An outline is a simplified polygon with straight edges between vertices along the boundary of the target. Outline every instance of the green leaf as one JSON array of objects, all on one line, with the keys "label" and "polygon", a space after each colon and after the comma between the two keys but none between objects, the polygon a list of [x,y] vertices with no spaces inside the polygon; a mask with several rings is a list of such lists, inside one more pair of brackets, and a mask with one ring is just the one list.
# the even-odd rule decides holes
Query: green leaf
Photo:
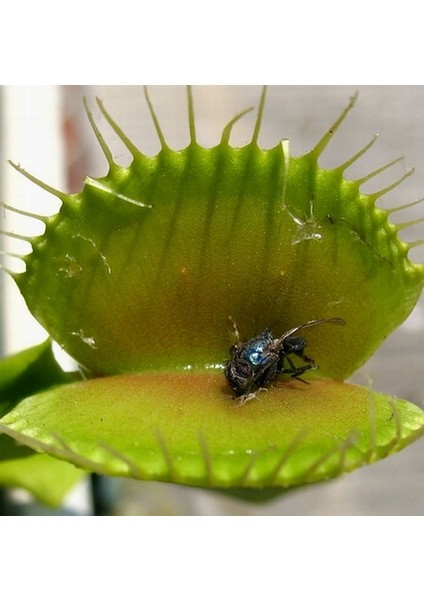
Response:
[{"label": "green leaf", "polygon": [[[20,445],[9,437],[0,435],[0,485],[7,486],[21,487],[31,492],[39,501],[52,506],[58,506],[71,488],[87,474],[71,465],[55,459],[50,456],[36,452],[28,447]],[[5,414],[27,396],[60,384],[68,383],[75,379],[74,375],[65,373],[61,370],[54,357],[49,339],[41,344],[23,351],[15,355],[4,358],[0,363],[0,415]]]},{"label": "green leaf", "polygon": [[257,142],[264,106],[262,97],[252,141],[239,149],[227,143],[236,117],[224,131],[220,145],[204,149],[196,142],[193,107],[189,100],[191,143],[181,152],[169,148],[158,129],[162,150],[153,158],[136,149],[99,102],[101,112],[133,156],[129,168],[116,164],[90,113],[89,118],[110,166],[106,176],[98,179],[87,177],[82,192],[73,196],[53,189],[17,167],[21,172],[63,201],[59,212],[50,218],[39,217],[46,225],[44,234],[30,240],[34,251],[25,257],[26,271],[14,276],[31,312],[59,344],[80,363],[97,375],[190,368],[204,370],[228,359],[229,339],[227,324],[229,315],[236,321],[241,337],[247,340],[272,325],[274,336],[312,319],[340,317],[347,321],[344,328],[325,326],[305,332],[305,337],[322,376],[343,380],[365,362],[392,330],[405,320],[418,300],[424,284],[424,265],[412,264],[407,255],[414,243],[402,243],[397,233],[407,224],[393,225],[389,220],[392,211],[377,207],[377,201],[407,176],[372,194],[362,194],[361,185],[393,163],[353,181],[345,178],[345,170],[368,150],[370,143],[349,160],[331,170],[319,167],[320,156],[353,105],[353,100],[315,147],[303,156],[292,157],[287,139],[270,149],[260,149]]},{"label": "green leaf", "polygon": [[23,443],[84,468],[108,475],[160,480],[214,488],[237,488],[288,487],[327,479],[380,459],[402,448],[424,433],[424,412],[415,405],[355,386],[327,380],[313,380],[310,385],[295,381],[281,382],[239,408],[227,390],[222,374],[182,374],[150,373],[109,377],[62,386],[27,399],[0,420],[0,430]]},{"label": "green leaf", "polygon": [[14,355],[7,357],[0,361],[0,415],[4,414],[14,406],[22,399],[26,397],[51,386],[70,382],[75,379],[74,375],[65,373],[58,365],[53,355],[51,341],[47,340],[41,344],[22,351]]},{"label": "green leaf", "polygon": [[[403,242],[398,233],[413,223],[390,223],[391,213],[410,207],[411,203],[384,210],[377,202],[411,173],[373,193],[363,193],[362,185],[398,161],[394,161],[353,181],[346,178],[346,170],[370,148],[371,142],[342,164],[330,169],[320,168],[321,155],[353,105],[354,99],[311,151],[302,156],[292,157],[287,139],[266,150],[257,146],[266,93],[262,94],[251,142],[239,149],[229,145],[231,129],[241,114],[228,123],[216,148],[204,148],[197,143],[192,96],[188,94],[190,145],[178,152],[167,145],[148,97],[147,101],[162,148],[153,158],[136,148],[99,102],[100,112],[133,156],[128,168],[116,163],[89,110],[87,114],[109,166],[106,176],[96,179],[86,176],[81,193],[71,195],[54,189],[14,164],[17,170],[62,201],[61,209],[52,217],[35,216],[7,205],[5,209],[39,219],[46,226],[43,234],[31,239],[13,232],[1,232],[30,242],[33,252],[24,256],[25,271],[13,275],[31,312],[61,346],[93,375],[110,377],[44,390],[25,390],[29,397],[17,404],[31,372],[22,373],[18,397],[8,392],[3,408],[2,430],[24,444],[100,473],[224,488],[287,487],[333,477],[401,449],[423,432],[423,412],[412,404],[331,380],[343,380],[367,360],[391,331],[407,318],[420,296],[424,282],[424,264],[413,264],[407,253],[423,241]],[[221,370],[229,355],[229,316],[236,322],[242,339],[249,339],[271,326],[275,337],[308,321],[340,317],[347,323],[344,327],[322,326],[304,331],[308,354],[321,369],[310,373],[310,384],[280,382],[244,407],[235,408]]]},{"label": "green leaf", "polygon": [[35,452],[27,447],[19,445],[12,439],[3,435],[0,438],[0,486],[25,488],[40,502],[53,507],[59,507],[65,496],[87,473],[71,464],[58,460],[46,454]]}]

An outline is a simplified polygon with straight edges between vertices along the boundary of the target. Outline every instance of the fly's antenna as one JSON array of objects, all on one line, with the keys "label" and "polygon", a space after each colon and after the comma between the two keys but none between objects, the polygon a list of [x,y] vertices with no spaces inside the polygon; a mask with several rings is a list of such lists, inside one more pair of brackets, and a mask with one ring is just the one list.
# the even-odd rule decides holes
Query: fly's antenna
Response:
[{"label": "fly's antenna", "polygon": [[279,343],[301,330],[325,323],[332,323],[338,325],[345,325],[344,319],[337,317],[324,319],[314,320],[310,320],[303,324],[293,328],[287,331],[277,340]]}]

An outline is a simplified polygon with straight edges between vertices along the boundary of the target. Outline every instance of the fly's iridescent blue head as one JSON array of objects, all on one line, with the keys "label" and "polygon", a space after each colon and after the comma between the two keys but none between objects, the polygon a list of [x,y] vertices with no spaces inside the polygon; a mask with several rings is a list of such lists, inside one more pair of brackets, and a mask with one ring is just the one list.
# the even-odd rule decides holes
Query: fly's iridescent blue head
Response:
[{"label": "fly's iridescent blue head", "polygon": [[240,357],[246,360],[254,368],[265,363],[269,360],[269,349],[273,342],[273,337],[267,330],[258,336],[252,339],[245,347]]}]

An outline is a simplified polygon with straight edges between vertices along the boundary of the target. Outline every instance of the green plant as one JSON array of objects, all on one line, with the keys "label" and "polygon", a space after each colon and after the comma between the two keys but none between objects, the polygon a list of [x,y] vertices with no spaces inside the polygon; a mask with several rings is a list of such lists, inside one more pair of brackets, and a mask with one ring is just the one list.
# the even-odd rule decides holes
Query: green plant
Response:
[{"label": "green plant", "polygon": [[[153,158],[139,151],[98,101],[103,116],[133,156],[129,168],[117,165],[88,108],[87,114],[110,168],[105,178],[86,177],[82,193],[70,195],[53,189],[14,164],[15,169],[63,201],[59,214],[46,218],[27,214],[46,223],[45,234],[30,240],[32,247],[24,273],[11,273],[31,310],[50,336],[83,366],[87,380],[70,382],[53,361],[49,342],[5,361],[0,386],[1,432],[6,434],[4,458],[17,452],[13,439],[33,450],[98,473],[225,489],[289,487],[330,478],[398,451],[424,432],[424,412],[413,404],[342,382],[370,357],[388,334],[406,319],[420,296],[424,279],[424,269],[407,258],[413,244],[402,242],[397,235],[402,226],[389,222],[390,210],[376,207],[376,201],[406,177],[375,193],[363,194],[360,185],[392,165],[394,161],[353,182],[345,179],[345,170],[369,149],[371,142],[337,168],[322,169],[319,158],[354,103],[354,99],[314,148],[303,156],[291,157],[287,140],[266,151],[257,145],[266,97],[263,92],[251,142],[238,149],[229,144],[232,126],[246,111],[236,116],[224,130],[219,146],[207,149],[197,143],[192,96],[188,94],[190,145],[179,152],[168,147],[147,93],[146,98],[162,148]],[[309,373],[309,385],[281,378],[273,387],[238,409],[222,374],[230,343],[228,318],[233,317],[243,337],[248,339],[271,325],[278,334],[307,320],[336,317],[346,320],[346,327],[324,327],[304,332],[310,350],[320,369]],[[29,373],[43,372],[47,375],[28,390]]]}]

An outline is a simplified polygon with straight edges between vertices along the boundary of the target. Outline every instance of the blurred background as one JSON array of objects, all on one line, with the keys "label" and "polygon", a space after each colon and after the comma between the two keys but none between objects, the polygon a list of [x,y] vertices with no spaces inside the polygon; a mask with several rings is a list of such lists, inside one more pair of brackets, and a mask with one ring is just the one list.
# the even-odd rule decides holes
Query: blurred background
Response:
[{"label": "blurred background", "polygon": [[[106,174],[107,164],[85,116],[82,99],[86,97],[96,120],[117,162],[124,165],[130,162],[129,154],[102,118],[94,100],[97,95],[133,142],[146,154],[157,154],[159,144],[143,95],[143,88],[137,86],[2,86],[0,93],[1,144],[0,197],[4,202],[34,213],[51,214],[57,211],[59,202],[14,171],[5,161],[10,159],[53,187],[69,192],[79,192],[85,175],[101,176]],[[364,185],[363,191],[374,191],[392,183],[413,166],[417,170],[399,186],[380,200],[379,205],[388,208],[411,202],[424,196],[424,86],[270,86],[259,141],[261,147],[273,147],[283,138],[290,139],[291,154],[298,155],[310,150],[336,119],[355,92],[360,91],[357,103],[321,159],[321,167],[337,166],[354,154],[378,133],[380,138],[368,153],[348,169],[347,178],[358,178],[402,155],[404,160]],[[94,477],[86,481],[70,494],[58,514],[188,515],[424,515],[424,438],[398,454],[333,481],[290,490],[265,504],[252,504],[218,493],[170,484]],[[379,391],[404,398],[424,407],[424,378],[421,366],[424,360],[424,296],[407,321],[383,344],[375,355],[351,380],[356,383],[370,386]],[[193,91],[198,142],[206,147],[218,144],[223,127],[239,112],[258,103],[262,88],[254,86],[194,86]],[[45,333],[29,314],[22,299],[10,278],[0,271],[1,317],[1,353],[8,355],[46,339]],[[167,142],[174,149],[182,148],[189,143],[186,90],[181,86],[151,86],[150,95]],[[20,490],[6,492],[17,514],[53,514]],[[253,110],[234,126],[231,142],[236,146],[249,143],[257,114]],[[41,231],[35,222],[8,213],[6,230],[33,235]],[[393,214],[393,221],[410,221],[424,215],[424,204]],[[408,229],[400,236],[409,241],[424,239],[424,222]],[[20,251],[26,243],[4,238],[2,250]],[[424,263],[424,245],[411,250],[410,259]],[[22,270],[19,260],[7,259],[6,267]]]}]

